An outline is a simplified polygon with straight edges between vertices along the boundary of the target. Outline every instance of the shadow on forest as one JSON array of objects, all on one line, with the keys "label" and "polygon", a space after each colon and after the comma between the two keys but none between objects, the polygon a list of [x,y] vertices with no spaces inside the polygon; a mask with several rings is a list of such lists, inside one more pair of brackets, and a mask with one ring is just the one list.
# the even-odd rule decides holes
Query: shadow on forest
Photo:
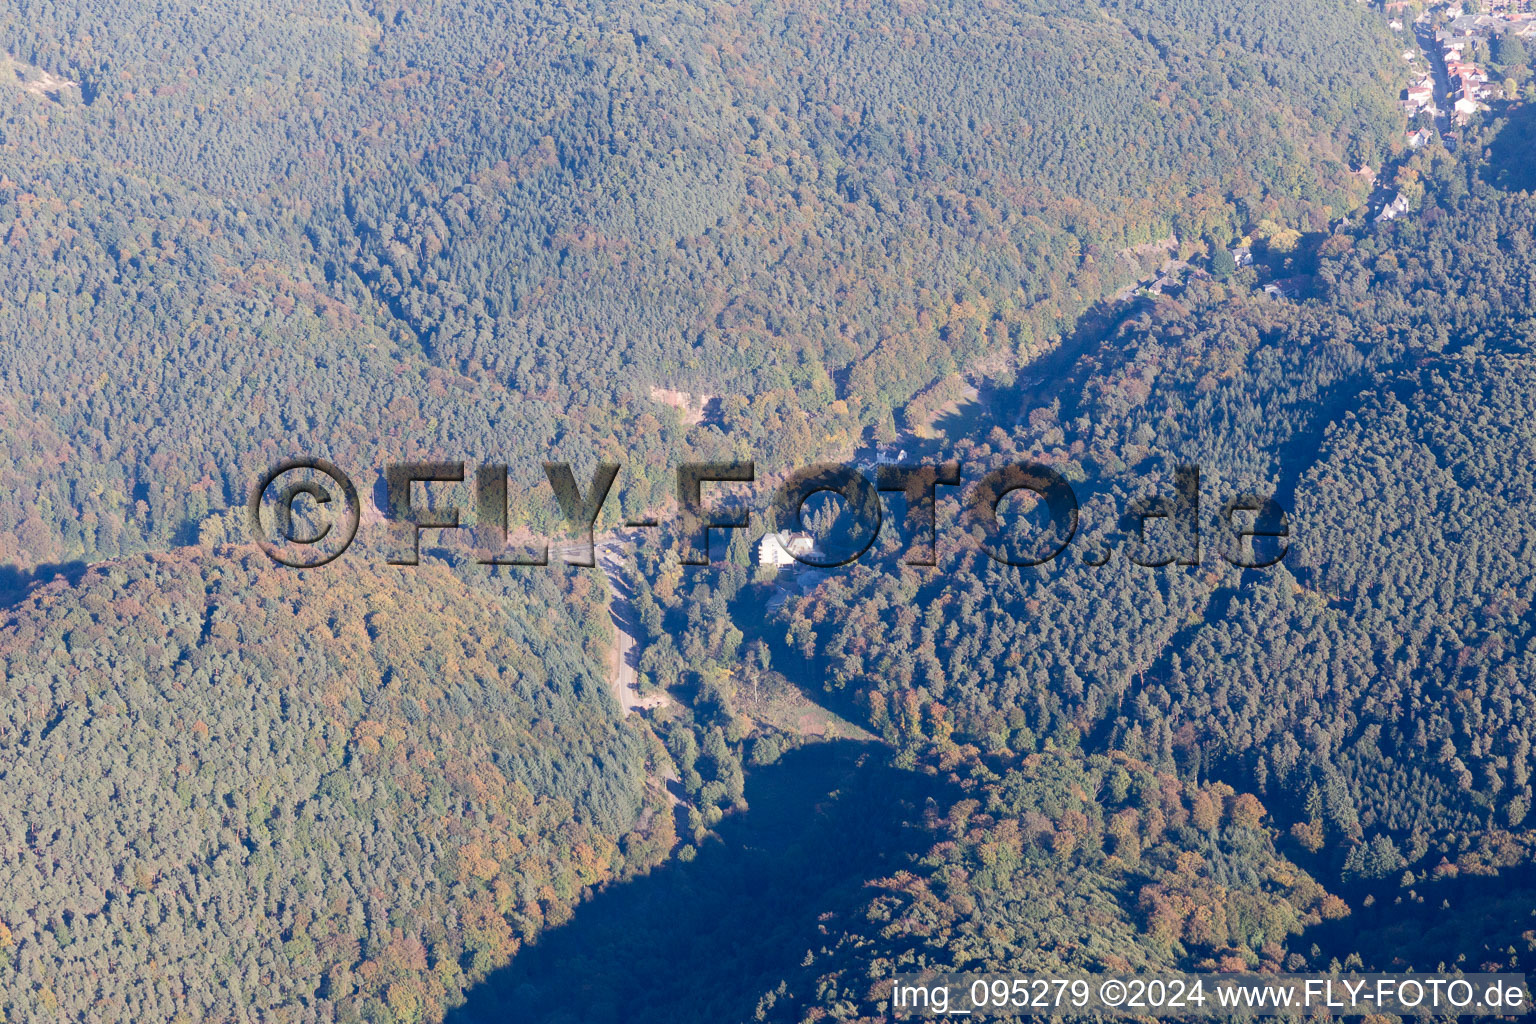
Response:
[{"label": "shadow on forest", "polygon": [[754,770],[747,781],[748,812],[727,816],[690,864],[673,859],[645,876],[607,889],[576,909],[571,922],[551,930],[470,993],[467,1004],[447,1017],[448,1024],[665,1022],[676,1024],[750,1019],[761,995],[798,968],[807,952],[828,941],[818,933],[818,915],[831,908],[858,908],[863,883],[901,869],[909,854],[925,850],[932,837],[908,823],[920,819],[926,799],[946,800],[945,784],[931,777],[890,767],[886,748],[838,740],[792,750],[774,765]]},{"label": "shadow on forest", "polygon": [[912,439],[907,442],[923,455],[946,454],[949,445],[962,436],[981,441],[993,428],[1011,429],[1032,410],[1060,400],[1059,422],[1067,422],[1077,415],[1081,391],[1088,378],[1104,366],[1105,354],[1123,324],[1155,308],[1156,301],[1138,293],[1127,300],[1104,298],[1082,313],[1055,347],[1020,367],[1009,384],[982,381],[978,398],[955,411],[937,416],[931,426],[942,440],[930,443]]},{"label": "shadow on forest", "polygon": [[[1386,971],[1434,971],[1441,963],[1453,968],[1464,954],[1463,970],[1474,971],[1486,964],[1508,965],[1513,947],[1523,970],[1532,967],[1532,935],[1536,921],[1536,867],[1525,865],[1502,870],[1498,876],[1459,876],[1402,887],[1394,876],[1362,892],[1344,894],[1353,908],[1350,916],[1316,926],[1291,943],[1294,949],[1305,949],[1314,942],[1321,951],[1321,961],[1313,966],[1325,966],[1328,958],[1343,960],[1352,952],[1361,952],[1367,969]],[[1377,963],[1368,958],[1370,950],[1383,951]],[[1367,892],[1375,898],[1371,906],[1362,906]],[[1409,898],[1411,889],[1423,902]]]},{"label": "shadow on forest", "polygon": [[1505,122],[1488,147],[1488,160],[1482,173],[1486,181],[1498,188],[1511,191],[1517,190],[1536,191],[1536,104],[1519,104],[1508,108],[1500,114]]},{"label": "shadow on forest", "polygon": [[88,566],[81,560],[65,563],[52,563],[39,566],[30,572],[11,565],[0,566],[0,609],[9,609],[18,604],[34,587],[61,577],[73,585],[82,578]]}]

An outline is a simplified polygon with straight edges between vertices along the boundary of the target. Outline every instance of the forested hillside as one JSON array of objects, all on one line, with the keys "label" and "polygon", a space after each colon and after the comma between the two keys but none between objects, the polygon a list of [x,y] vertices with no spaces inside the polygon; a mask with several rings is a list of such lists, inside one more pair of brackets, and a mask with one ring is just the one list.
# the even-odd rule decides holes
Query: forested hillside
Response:
[{"label": "forested hillside", "polygon": [[670,495],[665,467],[685,445],[674,411],[650,399],[656,385],[719,398],[689,442],[699,450],[744,449],[784,466],[846,448],[870,430],[888,432],[911,395],[980,358],[1012,362],[1048,347],[1084,306],[1129,283],[1168,253],[1227,243],[1261,221],[1317,229],[1361,202],[1368,186],[1348,171],[1397,147],[1390,46],[1379,20],[1345,0],[1288,4],[1031,0],[1020,4],[690,6],[686,4],[212,4],[170,8],[23,1],[0,11],[0,43],[16,81],[0,83],[1,376],[0,557],[26,567],[158,548],[194,539],[207,512],[241,504],[250,479],[293,448],[323,452],[357,473],[404,455],[503,457],[534,482],[540,458],[610,456],[632,467],[621,482],[632,507]]},{"label": "forested hillside", "polygon": [[[1529,625],[1518,597],[1530,584],[1524,514],[1525,369],[1532,317],[1531,199],[1494,192],[1444,156],[1424,163],[1432,201],[1419,223],[1324,240],[1315,261],[1322,298],[1299,306],[1199,287],[1125,325],[1109,347],[1113,359],[1084,376],[1077,392],[968,448],[979,463],[1026,456],[1050,461],[1083,484],[1087,538],[1080,550],[1041,570],[1013,571],[974,552],[953,554],[960,572],[919,580],[871,567],[798,607],[786,624],[805,652],[828,658],[828,685],[859,688],[892,738],[928,730],[897,712],[907,692],[949,707],[956,727],[999,749],[1049,736],[1106,729],[1133,754],[1149,748],[1168,730],[1196,769],[1234,767],[1290,793],[1320,792],[1314,825],[1340,840],[1384,828],[1422,858],[1438,832],[1453,844],[1465,827],[1520,825],[1531,806],[1523,655]],[[1209,519],[1226,497],[1258,487],[1289,504],[1295,545],[1283,564],[1263,573],[1234,569],[1220,560],[1221,536],[1206,534],[1206,559],[1196,572],[1151,572],[1121,555],[1102,568],[1082,563],[1119,508],[1146,491],[1169,491],[1175,462],[1199,464]]]},{"label": "forested hillside", "polygon": [[817,1019],[807,1006],[826,1009],[826,1019],[875,1019],[870,1010],[890,997],[889,975],[935,971],[1056,974],[1083,971],[1141,972],[1183,967],[1201,970],[1280,970],[1303,962],[1284,951],[1308,927],[1347,915],[1348,906],[1274,850],[1263,807],[1252,794],[1238,794],[1222,783],[1188,787],[1169,766],[1163,771],[1123,754],[1083,756],[1081,751],[1047,748],[997,774],[973,762],[958,773],[965,796],[947,807],[931,810],[925,824],[933,845],[907,869],[875,880],[848,906],[826,914],[820,942],[788,983],[776,984],[759,1002],[759,1020]]},{"label": "forested hillside", "polygon": [[[1402,36],[1355,0],[991,0],[889,4],[211,0],[189,6],[17,0],[0,12],[0,698],[0,1020],[472,1022],[878,1019],[888,978],[906,971],[1528,967],[1536,959],[1532,588],[1536,198],[1519,190],[1530,116],[1505,106],[1462,129],[1459,150],[1403,145]],[[671,502],[682,460],[751,457],[764,477],[896,438],[911,458],[959,460],[968,480],[1021,459],[1055,466],[1082,499],[1082,529],[1062,557],[1039,568],[1004,567],[976,551],[946,489],[937,571],[902,565],[904,539],[889,527],[860,563],[824,574],[759,567],[745,531],[716,566],[680,566],[670,527],[613,546],[601,569],[490,570],[434,548],[417,568],[386,566],[372,535],[324,571],[281,572],[244,544],[247,488],[279,458],[324,455],[373,494],[384,463],[412,458],[510,462],[513,523],[550,526],[542,460],[623,463],[609,521]],[[1205,533],[1198,567],[1135,565],[1118,512],[1172,486],[1179,464],[1199,465]],[[1217,521],[1226,498],[1271,493],[1290,516],[1289,554],[1268,570],[1229,566]],[[1374,219],[1395,192],[1402,216]]]},{"label": "forested hillside", "polygon": [[[1010,931],[1008,901],[1038,891],[1063,820],[1059,810],[1035,821],[1036,842],[984,899],[975,882],[1015,827],[1018,766],[1106,757],[1148,762],[1190,800],[1223,785],[1258,796],[1242,813],[1339,898],[1333,915],[1364,914],[1370,925],[1298,934],[1184,913],[1239,906],[1230,897],[1187,895],[1195,877],[1159,891],[1155,870],[1137,870],[1136,921],[1180,963],[1326,965],[1339,958],[1374,969],[1526,966],[1536,951],[1531,913],[1531,615],[1530,347],[1536,332],[1535,199],[1490,188],[1486,169],[1434,151],[1405,168],[1426,190],[1420,217],[1316,238],[1310,261],[1315,298],[1297,304],[1207,282],[1132,316],[1050,402],[1024,403],[1020,425],[972,440],[964,454],[981,466],[1023,457],[1046,460],[1078,482],[1086,534],[1059,560],[1039,569],[1010,569],[957,545],[938,574],[900,568],[895,559],[846,572],[780,612],[778,658],[793,657],[834,699],[855,702],[917,770],[946,771],[979,758],[988,766],[982,830],[938,847],[917,875],[879,881],[898,895],[876,899],[844,925],[841,936],[767,998],[793,1020],[811,1004],[847,1020],[867,1014],[883,977],[915,966],[982,970],[1019,955],[1013,935],[1039,940],[1044,924]],[[1100,543],[1116,544],[1114,509],[1145,493],[1170,490],[1173,464],[1200,464],[1207,558],[1197,568],[1141,568],[1119,554],[1102,568],[1083,563]],[[1250,488],[1277,495],[1290,510],[1291,553],[1271,570],[1237,570],[1215,557],[1220,500]],[[1179,813],[1163,807],[1152,824],[1144,799],[1138,817],[1088,813],[1065,845],[1142,855]],[[1097,945],[1098,927],[1055,948],[1065,964],[1098,969],[1118,964]],[[1266,871],[1252,846],[1223,854],[1238,878]],[[996,908],[979,934],[959,926],[973,900]],[[1229,834],[1213,802],[1204,832]]]},{"label": "forested hillside", "polygon": [[645,804],[644,746],[606,692],[607,628],[601,587],[547,573],[473,588],[444,568],[323,578],[278,573],[254,550],[137,557],[90,572],[74,589],[58,583],[34,592],[1,628],[0,871],[0,1009],[7,1021],[431,1021],[544,928],[562,923],[586,891],[656,861],[670,846],[671,816]]}]

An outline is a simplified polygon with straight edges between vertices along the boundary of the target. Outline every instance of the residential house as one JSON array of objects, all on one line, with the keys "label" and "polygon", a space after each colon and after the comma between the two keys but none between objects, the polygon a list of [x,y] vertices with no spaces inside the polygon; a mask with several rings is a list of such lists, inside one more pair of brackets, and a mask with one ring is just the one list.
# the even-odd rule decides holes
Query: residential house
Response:
[{"label": "residential house", "polygon": [[1472,104],[1469,111],[1478,109],[1477,102],[1490,96],[1493,88],[1484,81],[1480,81],[1468,75],[1452,76],[1451,84],[1452,88],[1451,98],[1457,105],[1456,109],[1458,113],[1462,111],[1462,101],[1465,100]]},{"label": "residential house", "polygon": [[1375,219],[1378,222],[1391,221],[1409,211],[1408,199],[1399,191],[1389,203],[1385,205]]},{"label": "residential house", "polygon": [[820,553],[814,540],[809,533],[782,530],[766,534],[762,539],[759,546],[759,564],[765,566],[771,565],[780,568],[794,565],[803,557],[812,556]]}]

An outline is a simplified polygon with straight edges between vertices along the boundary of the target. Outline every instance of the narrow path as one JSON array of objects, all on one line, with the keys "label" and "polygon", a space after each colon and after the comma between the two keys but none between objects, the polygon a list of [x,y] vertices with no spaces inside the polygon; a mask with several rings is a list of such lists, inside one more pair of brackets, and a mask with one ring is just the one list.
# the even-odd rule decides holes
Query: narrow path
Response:
[{"label": "narrow path", "polygon": [[[625,716],[664,706],[672,701],[665,692],[641,696],[638,686],[638,664],[642,648],[637,614],[634,607],[632,586],[623,576],[623,553],[625,546],[636,541],[635,535],[614,534],[594,544],[594,559],[602,572],[609,589],[611,619],[615,632],[614,644],[610,652],[610,686]],[[650,781],[664,795],[678,817],[678,834],[682,835],[686,807],[681,782],[670,759],[663,759],[658,773],[650,775]]]},{"label": "narrow path", "polygon": [[638,688],[638,664],[641,648],[638,638],[639,629],[629,584],[622,578],[621,538],[609,538],[595,544],[595,560],[602,571],[610,593],[610,615],[615,631],[615,640],[610,655],[610,685],[625,715],[659,704],[664,698],[642,698]]},{"label": "narrow path", "polygon": [[[638,667],[642,646],[639,640],[640,628],[633,602],[633,588],[623,575],[623,554],[627,546],[637,542],[638,535],[614,533],[595,541],[592,552],[594,561],[603,574],[610,596],[610,616],[615,632],[614,643],[609,655],[609,686],[625,715],[662,706],[672,699],[664,693],[641,696],[638,685]],[[550,544],[549,555],[551,561],[585,555],[585,547],[574,543]]]}]

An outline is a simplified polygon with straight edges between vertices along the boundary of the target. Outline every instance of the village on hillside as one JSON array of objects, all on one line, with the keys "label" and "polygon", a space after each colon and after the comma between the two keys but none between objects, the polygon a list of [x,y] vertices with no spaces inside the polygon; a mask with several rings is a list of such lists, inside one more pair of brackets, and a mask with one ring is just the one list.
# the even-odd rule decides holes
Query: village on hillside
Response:
[{"label": "village on hillside", "polygon": [[[1462,132],[1475,116],[1491,110],[1490,102],[1509,103],[1536,100],[1536,83],[1532,82],[1528,55],[1536,44],[1536,0],[1467,0],[1425,5],[1417,0],[1379,0],[1393,32],[1406,33],[1410,30],[1418,45],[1403,49],[1402,58],[1413,69],[1411,82],[1400,95],[1407,121],[1405,142],[1408,152],[1422,149],[1438,139],[1452,152],[1462,143]],[[1410,212],[1413,205],[1404,190],[1386,188],[1387,199],[1372,205],[1375,221],[1390,221]],[[1364,166],[1359,172],[1376,180],[1376,173]],[[1429,66],[1420,67],[1421,56]]]},{"label": "village on hillside", "polygon": [[[1465,0],[1456,3],[1422,9],[1413,20],[1414,33],[1430,52],[1432,64],[1404,91],[1403,104],[1411,119],[1422,113],[1431,118],[1446,118],[1463,127],[1477,112],[1488,109],[1486,100],[1532,98],[1521,91],[1519,76],[1527,79],[1526,94],[1530,91],[1527,54],[1531,45],[1536,45],[1536,15],[1529,0]],[[1418,6],[1410,0],[1386,0],[1382,9],[1392,18],[1388,27],[1397,32],[1407,31],[1403,20]],[[1409,125],[1408,144],[1415,149],[1429,143],[1434,135],[1428,124]],[[1442,90],[1437,90],[1435,61],[1443,68]],[[1407,49],[1403,57],[1411,63],[1417,63],[1418,53]],[[1496,64],[1502,71],[1502,78],[1489,72],[1489,65]],[[1443,92],[1447,109],[1440,108],[1436,92]]]}]

